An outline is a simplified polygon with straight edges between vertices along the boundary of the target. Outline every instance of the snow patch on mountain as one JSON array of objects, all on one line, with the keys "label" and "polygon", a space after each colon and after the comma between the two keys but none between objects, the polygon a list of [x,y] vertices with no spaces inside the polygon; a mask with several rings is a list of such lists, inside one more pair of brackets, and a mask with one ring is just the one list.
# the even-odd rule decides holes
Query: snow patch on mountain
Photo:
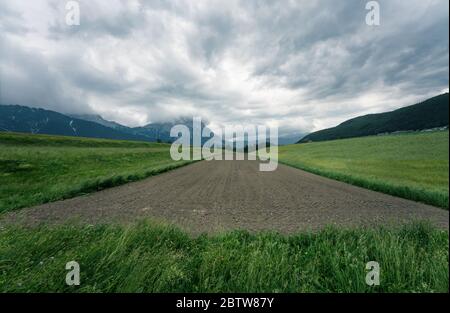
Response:
[{"label": "snow patch on mountain", "polygon": [[77,133],[77,131],[75,127],[73,126],[73,122],[75,121],[71,120],[69,123],[69,125],[72,129],[75,134]]}]

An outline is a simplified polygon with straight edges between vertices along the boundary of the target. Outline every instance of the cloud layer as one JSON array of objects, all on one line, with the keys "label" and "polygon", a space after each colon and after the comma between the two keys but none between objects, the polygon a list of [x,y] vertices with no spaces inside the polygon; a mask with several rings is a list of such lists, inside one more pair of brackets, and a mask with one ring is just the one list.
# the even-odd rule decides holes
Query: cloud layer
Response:
[{"label": "cloud layer", "polygon": [[369,27],[365,22],[367,1],[357,0],[335,1],[287,1],[194,1],[80,0],[81,22],[79,26],[66,26],[66,0],[0,1],[0,66],[1,102],[42,107],[66,113],[100,113],[103,117],[131,126],[192,115],[201,116],[215,125],[241,123],[277,124],[282,134],[307,132],[331,126],[358,115],[389,110],[404,106],[448,90],[449,81],[448,0],[379,1],[381,9],[381,26]]}]

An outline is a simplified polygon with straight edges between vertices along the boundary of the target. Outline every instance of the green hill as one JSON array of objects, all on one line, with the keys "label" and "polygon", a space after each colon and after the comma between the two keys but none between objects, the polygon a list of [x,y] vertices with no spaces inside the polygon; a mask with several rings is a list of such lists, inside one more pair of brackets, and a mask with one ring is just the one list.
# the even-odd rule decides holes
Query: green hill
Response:
[{"label": "green hill", "polygon": [[318,131],[310,134],[301,139],[298,143],[322,141],[375,135],[385,133],[391,133],[401,131],[412,131],[429,129],[448,126],[449,124],[449,94],[447,93],[432,98],[420,103],[393,111],[377,114],[371,114],[348,120],[335,127]]}]

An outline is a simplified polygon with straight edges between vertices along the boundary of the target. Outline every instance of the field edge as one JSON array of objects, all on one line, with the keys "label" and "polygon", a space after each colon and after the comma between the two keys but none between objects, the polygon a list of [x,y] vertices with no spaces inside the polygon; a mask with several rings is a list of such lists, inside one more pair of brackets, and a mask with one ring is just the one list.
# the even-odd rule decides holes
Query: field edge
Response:
[{"label": "field edge", "polygon": [[64,200],[100,191],[106,189],[115,187],[145,179],[154,176],[192,164],[199,161],[190,160],[192,161],[182,161],[178,163],[163,166],[144,172],[133,172],[121,175],[116,175],[108,177],[104,177],[88,180],[78,186],[68,190],[64,193],[57,196],[49,196],[49,197],[25,206],[16,207],[11,209],[2,210],[0,209],[0,216],[6,213],[20,210],[27,207],[31,207],[53,202]]},{"label": "field edge", "polygon": [[278,160],[279,163],[311,173],[317,175],[321,176],[367,189],[414,201],[438,207],[444,209],[449,210],[449,195],[441,193],[428,191],[424,189],[414,188],[386,183],[378,182],[377,181],[330,171],[310,167],[299,164],[295,164],[285,161]]}]

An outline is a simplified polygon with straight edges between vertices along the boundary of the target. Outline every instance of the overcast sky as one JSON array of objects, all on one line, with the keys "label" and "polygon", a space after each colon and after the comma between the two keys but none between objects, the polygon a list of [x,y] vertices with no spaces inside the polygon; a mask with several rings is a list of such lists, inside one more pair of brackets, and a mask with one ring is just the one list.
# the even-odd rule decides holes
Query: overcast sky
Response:
[{"label": "overcast sky", "polygon": [[194,1],[80,0],[81,18],[79,27],[66,25],[66,0],[0,0],[0,57],[1,103],[41,107],[65,113],[95,113],[129,126],[136,126],[183,116],[200,116],[216,125],[227,123],[250,123],[279,125],[281,133],[307,132],[333,126],[349,118],[364,114],[390,110],[420,101],[448,90],[449,80],[449,0],[393,0],[379,1],[381,10],[381,26],[372,27],[366,24],[366,0],[231,1]]}]

